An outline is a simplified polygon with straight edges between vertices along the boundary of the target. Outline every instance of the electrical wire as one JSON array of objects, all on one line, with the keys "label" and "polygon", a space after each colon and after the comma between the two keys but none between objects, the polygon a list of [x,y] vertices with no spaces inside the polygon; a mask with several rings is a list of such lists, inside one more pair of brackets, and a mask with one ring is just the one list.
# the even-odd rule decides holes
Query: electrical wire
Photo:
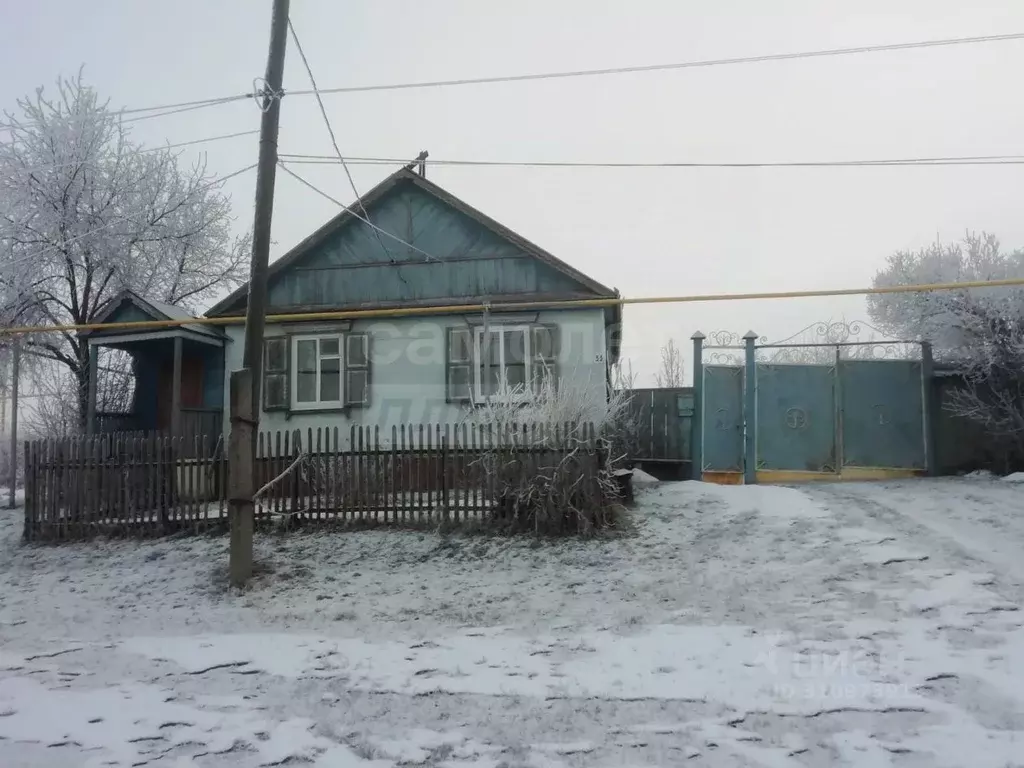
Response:
[{"label": "electrical wire", "polygon": [[[300,57],[306,70],[323,119],[328,131],[337,160],[342,165],[358,205],[362,212],[364,221],[369,222],[369,215],[363,203],[351,173],[340,150],[335,134],[322,99],[318,90],[315,78],[292,21],[289,16],[288,26]],[[373,229],[378,243],[386,256],[392,264],[396,263],[395,259],[384,243],[377,228]],[[400,279],[404,282],[404,278],[399,274]]]},{"label": "electrical wire", "polygon": [[[570,168],[771,168],[796,167],[889,167],[968,165],[1024,165],[1024,155],[978,156],[878,159],[825,161],[711,162],[610,162],[574,161],[510,161],[488,160],[430,159],[431,165],[446,166],[479,167]],[[321,165],[337,164],[337,160],[330,156],[283,153],[278,156],[283,163]],[[409,160],[395,157],[348,157],[347,163],[353,165],[407,165]]]},{"label": "electrical wire", "polygon": [[[724,58],[659,64],[501,76],[340,87],[319,90],[322,95],[474,85],[587,77],[674,70],[777,61],[854,55],[890,51],[943,47],[1019,40],[1024,39],[1024,32],[1006,34],[930,40],[902,43],[850,47],[799,52]],[[287,91],[287,95],[310,95],[312,91]]]},{"label": "electrical wire", "polygon": [[[903,43],[872,45],[807,51],[657,64],[486,77],[339,87],[315,90],[285,90],[282,95],[326,95],[350,93],[427,88],[586,77],[674,70],[835,56],[844,56],[870,53],[1024,40],[1024,31],[997,35],[936,39]],[[176,114],[253,98],[253,91],[227,96],[120,110],[120,114],[139,116],[128,118],[124,122]],[[9,123],[0,123],[0,129],[11,129],[16,127]],[[21,127],[28,127],[31,123],[22,123]]]},{"label": "electrical wire", "polygon": [[[153,118],[195,111],[251,98],[252,94],[236,95],[204,100],[152,107],[126,109],[110,113],[114,116],[121,117],[122,123],[131,123]],[[43,124],[40,120],[14,123],[0,123],[0,129],[12,130],[35,127]],[[127,114],[135,116],[125,118],[121,116]],[[153,112],[152,114],[140,114],[138,113]]]},{"label": "electrical wire", "polygon": [[[137,153],[150,153],[179,148],[240,137],[259,133],[258,129],[251,130],[175,143],[154,147],[137,149]],[[80,166],[81,162],[50,164],[28,168],[18,169],[20,173],[35,173],[46,170],[55,170],[61,168]]]},{"label": "electrical wire", "polygon": [[284,163],[279,163],[280,167],[288,174],[301,183],[326,199],[334,203],[356,218],[368,225],[378,233],[395,241],[405,247],[423,256],[429,261],[440,261],[436,257],[377,226],[351,208],[317,187],[287,167]]},{"label": "electrical wire", "polygon": [[[131,220],[132,216],[122,216],[114,219],[94,229],[69,239],[62,245],[66,246],[109,228],[119,223]],[[18,265],[37,258],[51,250],[55,250],[56,246],[50,246],[42,247],[39,251],[21,256],[9,262],[0,262],[0,266],[5,270]],[[259,163],[255,163],[224,176],[216,178],[193,191],[197,192],[203,191],[256,168]]]}]

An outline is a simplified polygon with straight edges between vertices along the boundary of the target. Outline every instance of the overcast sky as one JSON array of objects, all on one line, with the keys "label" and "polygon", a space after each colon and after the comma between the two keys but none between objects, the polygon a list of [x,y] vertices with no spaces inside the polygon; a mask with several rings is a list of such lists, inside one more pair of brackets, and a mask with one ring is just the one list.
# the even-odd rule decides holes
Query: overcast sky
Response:
[{"label": "overcast sky", "polygon": [[[437,159],[740,162],[1024,154],[1024,105],[1019,98],[1024,42],[1013,42],[591,78],[329,96],[326,105],[345,155],[412,157],[423,148]],[[866,286],[889,253],[960,235],[969,228],[996,232],[1007,246],[1024,245],[1020,190],[1024,165],[995,167],[760,169],[533,169],[428,167],[429,178],[593,277],[633,296]],[[292,16],[321,87],[429,80],[682,61],[1024,31],[1024,3],[1004,0],[867,0],[843,4],[818,0],[631,0],[520,0],[502,3],[474,0],[292,0]],[[16,98],[84,65],[86,79],[118,107],[137,107],[246,92],[265,70],[270,0],[177,0],[171,4],[130,0],[6,0],[0,54],[0,106],[13,109]],[[626,352],[647,375],[654,370],[660,346],[670,335],[686,343],[692,331],[725,329],[781,339],[818,320],[867,317],[861,298],[627,307]],[[250,101],[135,123],[134,138],[148,144],[185,141],[258,127],[258,109]],[[280,174],[274,222],[275,258],[337,212],[335,206]],[[283,102],[280,151],[321,154],[332,150],[314,99],[296,96]],[[205,152],[212,172],[223,175],[256,161],[256,137],[250,136],[189,149],[189,158]],[[300,166],[299,173],[346,202],[353,196],[340,167]],[[240,229],[250,226],[254,174],[229,182]],[[306,73],[290,43],[285,86],[308,88]],[[391,171],[363,165],[352,170],[361,193]]]}]

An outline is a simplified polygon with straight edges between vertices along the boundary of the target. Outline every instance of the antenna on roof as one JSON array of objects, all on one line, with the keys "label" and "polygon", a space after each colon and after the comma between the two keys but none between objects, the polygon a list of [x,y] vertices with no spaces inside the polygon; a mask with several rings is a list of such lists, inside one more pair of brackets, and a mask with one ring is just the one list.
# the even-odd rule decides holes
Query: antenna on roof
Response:
[{"label": "antenna on roof", "polygon": [[417,156],[415,160],[406,165],[405,170],[414,171],[426,179],[426,160],[429,154],[428,151],[422,151]]}]

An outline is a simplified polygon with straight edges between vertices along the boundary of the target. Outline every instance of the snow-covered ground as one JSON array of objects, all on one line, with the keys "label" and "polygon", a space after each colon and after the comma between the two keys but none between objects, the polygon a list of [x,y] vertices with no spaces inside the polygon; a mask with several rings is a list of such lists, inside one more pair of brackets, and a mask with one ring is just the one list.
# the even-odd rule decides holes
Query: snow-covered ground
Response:
[{"label": "snow-covered ground", "polygon": [[226,537],[21,547],[19,512],[0,510],[0,766],[251,766],[285,764],[365,768],[416,765],[474,768],[565,766],[1002,766],[1024,764],[1024,485],[987,478],[804,487],[720,487],[696,483],[648,485],[640,491],[634,534],[585,541],[543,541],[388,531],[263,536],[258,542],[260,577],[246,593],[232,593],[225,585]]}]

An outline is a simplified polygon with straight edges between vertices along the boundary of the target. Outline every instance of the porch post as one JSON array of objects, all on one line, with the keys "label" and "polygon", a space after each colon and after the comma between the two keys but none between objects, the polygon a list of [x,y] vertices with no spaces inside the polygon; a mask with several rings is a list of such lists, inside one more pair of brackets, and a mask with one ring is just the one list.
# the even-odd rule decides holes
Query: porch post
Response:
[{"label": "porch post", "polygon": [[173,340],[173,360],[171,418],[171,437],[181,437],[181,380],[182,358],[182,336],[175,336]]},{"label": "porch post", "polygon": [[744,430],[744,484],[756,484],[757,480],[756,471],[757,453],[756,446],[757,419],[756,406],[756,370],[755,343],[758,336],[752,331],[748,331],[743,338],[745,342],[744,396],[743,418]]},{"label": "porch post", "polygon": [[703,386],[704,382],[702,356],[702,351],[705,335],[698,330],[691,337],[693,344],[693,414],[691,418],[691,479],[699,481],[703,479]]},{"label": "porch post", "polygon": [[91,435],[96,433],[97,379],[98,373],[98,362],[99,348],[97,344],[89,343],[89,361],[87,393],[86,433]]}]

